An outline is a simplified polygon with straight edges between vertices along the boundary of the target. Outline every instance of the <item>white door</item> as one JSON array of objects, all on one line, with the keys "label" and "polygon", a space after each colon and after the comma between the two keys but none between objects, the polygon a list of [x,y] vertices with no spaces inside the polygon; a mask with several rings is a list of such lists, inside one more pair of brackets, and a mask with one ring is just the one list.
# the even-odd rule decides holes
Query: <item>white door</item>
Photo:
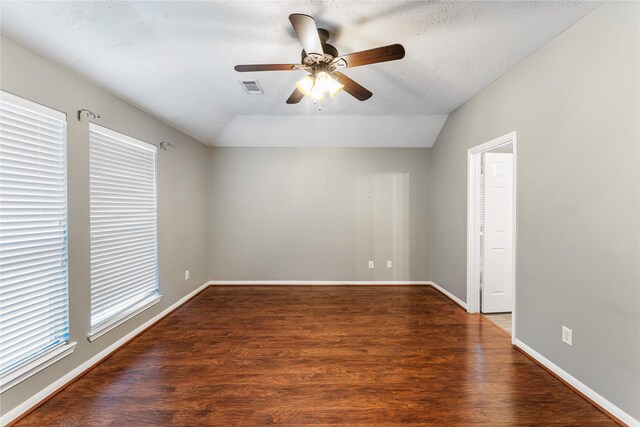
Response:
[{"label": "white door", "polygon": [[485,153],[484,158],[484,204],[483,257],[482,312],[486,313],[507,312],[512,312],[513,270],[513,155],[504,153]]}]

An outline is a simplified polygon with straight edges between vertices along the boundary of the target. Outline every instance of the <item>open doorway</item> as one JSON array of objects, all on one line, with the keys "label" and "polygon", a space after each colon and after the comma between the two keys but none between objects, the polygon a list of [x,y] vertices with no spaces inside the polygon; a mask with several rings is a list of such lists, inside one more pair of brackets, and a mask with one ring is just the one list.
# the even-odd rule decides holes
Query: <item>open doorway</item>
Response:
[{"label": "open doorway", "polygon": [[516,203],[516,133],[514,132],[473,148],[468,151],[468,263],[467,270],[468,312],[481,313],[515,340],[515,297]]}]

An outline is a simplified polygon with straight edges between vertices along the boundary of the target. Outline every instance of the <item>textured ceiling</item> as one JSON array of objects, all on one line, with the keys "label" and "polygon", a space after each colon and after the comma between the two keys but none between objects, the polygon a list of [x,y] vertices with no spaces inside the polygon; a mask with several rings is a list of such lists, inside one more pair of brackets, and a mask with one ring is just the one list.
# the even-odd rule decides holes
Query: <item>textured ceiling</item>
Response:
[{"label": "textured ceiling", "polygon": [[[395,124],[400,116],[409,116],[410,125],[401,138],[371,145],[431,146],[447,114],[597,6],[595,2],[510,1],[474,2],[365,1],[165,2],[14,2],[5,0],[0,3],[2,35],[67,68],[71,69],[121,98],[203,142],[214,145],[262,145],[259,138],[249,138],[262,130],[256,126],[271,126],[286,136],[288,123],[309,123],[308,119],[292,119],[291,116],[324,116],[321,122],[330,128],[346,125],[345,115],[358,116],[359,127],[389,120]],[[297,105],[286,105],[285,101],[304,72],[237,73],[233,69],[234,64],[257,63],[289,63],[299,61],[301,50],[287,16],[293,12],[313,15],[319,27],[329,29],[331,42],[342,54],[399,42],[405,46],[406,56],[403,60],[349,69],[344,72],[374,93],[370,100],[361,103],[344,92],[324,103],[321,113],[307,100]],[[265,92],[264,96],[246,95],[238,80],[257,78]],[[289,145],[304,145],[304,138],[290,138]],[[327,145],[357,145],[345,139]],[[326,138],[319,138],[311,145],[322,145]]]}]

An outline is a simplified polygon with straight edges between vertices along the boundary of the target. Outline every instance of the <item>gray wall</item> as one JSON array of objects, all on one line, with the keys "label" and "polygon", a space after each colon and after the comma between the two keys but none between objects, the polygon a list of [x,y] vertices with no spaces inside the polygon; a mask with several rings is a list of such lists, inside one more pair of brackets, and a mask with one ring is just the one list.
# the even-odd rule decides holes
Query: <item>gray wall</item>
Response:
[{"label": "gray wall", "polygon": [[[208,280],[208,237],[206,232],[208,221],[207,147],[94,86],[66,70],[62,69],[7,39],[1,38],[0,87],[4,90],[48,106],[66,113],[68,122],[68,197],[70,326],[71,340],[78,343],[74,353],[2,394],[1,411],[5,413],[102,350]],[[88,121],[76,121],[76,111],[80,108],[89,108],[102,116],[97,123],[150,143],[169,141],[176,144],[176,149],[168,152],[159,151],[158,163],[159,280],[162,297],[161,302],[91,343],[86,338],[90,325],[89,202],[89,164]],[[191,278],[188,282],[183,279],[185,269],[190,269]]]},{"label": "gray wall", "polygon": [[[432,280],[462,299],[466,300],[466,205],[467,149],[515,130],[518,134],[517,238],[517,338],[637,419],[640,415],[640,223],[640,90],[639,83],[640,3],[610,2],[601,6],[499,79],[450,115],[433,148],[432,171]],[[561,343],[561,325],[573,328],[573,348]]]},{"label": "gray wall", "polygon": [[[214,280],[266,280],[429,281],[429,220],[428,216],[430,148],[210,148],[210,277]],[[368,269],[368,260],[375,260],[375,269]],[[386,260],[393,260],[393,269],[386,268]]]},{"label": "gray wall", "polygon": [[[209,148],[6,39],[1,39],[1,88],[68,113],[69,243],[71,314],[71,338],[79,343],[75,353],[3,394],[1,411],[5,413],[208,280],[433,280],[464,300],[466,296],[466,149],[511,131],[518,131],[518,165],[517,330],[518,338],[633,416],[640,419],[640,221],[639,40],[638,3],[606,3],[495,82],[451,115],[432,149]],[[89,264],[88,125],[74,119],[77,108],[89,108],[103,115],[98,123],[149,142],[170,141],[178,145],[174,151],[158,153],[160,283],[163,301],[91,344],[85,339],[89,328]],[[574,347],[567,347],[560,342],[560,325],[574,328]],[[367,260],[376,260],[376,270],[367,269]],[[190,268],[192,280],[185,282],[183,273]],[[394,269],[387,270],[385,260],[394,260]],[[431,227],[434,251],[430,256]]]}]

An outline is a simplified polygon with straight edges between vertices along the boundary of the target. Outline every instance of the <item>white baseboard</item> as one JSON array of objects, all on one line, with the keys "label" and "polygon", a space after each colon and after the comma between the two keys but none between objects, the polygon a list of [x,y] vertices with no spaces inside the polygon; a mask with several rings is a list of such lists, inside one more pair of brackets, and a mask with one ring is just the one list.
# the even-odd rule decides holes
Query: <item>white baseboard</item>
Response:
[{"label": "white baseboard", "polygon": [[235,280],[231,281],[225,280],[214,280],[209,282],[210,285],[279,285],[302,286],[335,286],[346,285],[350,286],[364,285],[368,286],[375,285],[429,285],[432,283],[428,281],[345,281],[315,281],[293,280],[267,280],[269,281]]},{"label": "white baseboard", "polygon": [[640,421],[634,418],[594,391],[574,377],[521,341],[516,339],[514,345],[526,353],[541,364],[561,378],[577,390],[586,396],[602,408],[622,422],[630,426],[640,426]]},{"label": "white baseboard", "polygon": [[179,307],[192,297],[210,285],[205,283],[170,306],[157,315],[106,348],[68,373],[40,391],[15,408],[0,416],[0,426],[4,427],[38,404],[75,379],[99,361],[128,342],[133,339],[147,328],[165,316]]},{"label": "white baseboard", "polygon": [[451,293],[440,286],[434,282],[429,282],[432,286],[444,294],[449,298],[465,309],[465,310],[468,309],[467,303],[463,301]]}]

